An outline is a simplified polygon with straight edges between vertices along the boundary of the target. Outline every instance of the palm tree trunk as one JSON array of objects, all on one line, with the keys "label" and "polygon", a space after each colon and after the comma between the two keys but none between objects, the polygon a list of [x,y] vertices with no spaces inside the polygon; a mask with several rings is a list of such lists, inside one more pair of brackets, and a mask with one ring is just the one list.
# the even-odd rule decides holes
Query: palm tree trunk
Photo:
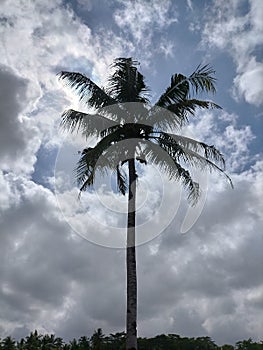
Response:
[{"label": "palm tree trunk", "polygon": [[126,350],[137,350],[137,287],[136,264],[135,235],[135,225],[136,203],[136,181],[135,160],[131,158],[128,162],[129,170],[129,187],[128,210],[127,235],[126,257],[127,279],[127,306],[126,331],[127,335],[126,346]]}]

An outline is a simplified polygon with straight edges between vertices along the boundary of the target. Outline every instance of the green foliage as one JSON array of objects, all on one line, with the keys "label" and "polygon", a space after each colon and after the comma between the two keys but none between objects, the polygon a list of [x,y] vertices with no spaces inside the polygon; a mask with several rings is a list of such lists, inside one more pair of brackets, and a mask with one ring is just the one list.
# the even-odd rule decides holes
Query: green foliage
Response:
[{"label": "green foliage", "polygon": [[[1,340],[0,341],[0,350],[27,350],[31,349],[38,350],[125,350],[125,346],[126,336],[125,332],[121,332],[108,335],[109,336],[104,335],[101,328],[98,328],[90,338],[83,336],[78,339],[73,339],[67,343],[63,341],[63,339],[52,334],[41,335],[36,331],[30,333],[30,335],[17,341],[9,336]],[[238,341],[235,346],[227,344],[220,346],[216,345],[214,341],[209,337],[200,337],[194,338],[182,337],[176,334],[162,334],[151,338],[138,338],[138,350],[263,350],[263,342],[254,342],[250,337],[248,340]]]},{"label": "green foliage", "polygon": [[250,338],[247,340],[245,340],[237,342],[236,345],[235,350],[263,350],[263,342],[259,343],[253,342],[254,341]]},{"label": "green foliage", "polygon": [[234,346],[227,344],[226,344],[222,346],[220,350],[234,350]]},{"label": "green foliage", "polygon": [[14,339],[9,336],[7,336],[7,337],[3,339],[0,343],[1,345],[0,344],[0,349],[7,350],[15,350],[16,348],[16,343]]}]

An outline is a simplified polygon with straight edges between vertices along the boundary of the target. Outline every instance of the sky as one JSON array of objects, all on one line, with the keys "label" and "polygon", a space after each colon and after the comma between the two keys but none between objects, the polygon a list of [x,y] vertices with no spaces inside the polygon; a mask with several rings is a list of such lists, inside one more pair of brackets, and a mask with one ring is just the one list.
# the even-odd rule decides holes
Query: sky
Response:
[{"label": "sky", "polygon": [[202,187],[202,197],[194,209],[187,203],[185,193],[178,184],[171,182],[153,166],[149,165],[141,171],[138,187],[137,241],[138,281],[138,335],[148,337],[163,333],[173,333],[191,337],[209,336],[219,344],[232,343],[245,338],[262,339],[263,320],[262,147],[263,64],[262,60],[263,4],[262,0],[148,0],[98,0],[1,0],[0,13],[0,105],[0,338],[10,334],[18,339],[36,328],[43,333],[54,333],[66,339],[92,334],[99,326],[106,334],[123,331],[125,327],[125,221],[126,199],[115,192],[113,174],[107,178],[99,179],[94,191],[86,193],[81,201],[77,200],[78,193],[72,173],[79,156],[78,151],[87,145],[80,135],[63,133],[59,128],[61,113],[70,107],[84,111],[86,107],[59,81],[57,75],[61,70],[81,72],[101,86],[106,82],[110,65],[115,57],[132,57],[140,62],[139,68],[151,90],[151,103],[155,102],[169,84],[173,73],[191,74],[199,64],[209,64],[216,70],[217,94],[207,97],[222,106],[222,110],[198,111],[184,133],[219,148],[226,158],[227,172],[234,184],[233,190],[222,176],[196,172]]}]

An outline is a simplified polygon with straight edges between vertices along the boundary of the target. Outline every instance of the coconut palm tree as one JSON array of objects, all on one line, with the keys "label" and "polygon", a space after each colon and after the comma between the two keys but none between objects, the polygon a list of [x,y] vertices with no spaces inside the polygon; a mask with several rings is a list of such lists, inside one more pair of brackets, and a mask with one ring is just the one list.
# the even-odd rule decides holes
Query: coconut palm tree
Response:
[{"label": "coconut palm tree", "polygon": [[14,339],[12,337],[8,336],[1,341],[1,338],[0,341],[0,349],[7,350],[15,350],[16,348],[16,343]]},{"label": "coconut palm tree", "polygon": [[[208,65],[200,66],[189,76],[178,74],[172,75],[170,85],[155,103],[151,105],[149,99],[149,90],[145,83],[143,75],[137,70],[138,62],[130,58],[117,58],[112,65],[112,72],[105,87],[100,87],[89,78],[79,73],[62,71],[59,75],[60,79],[78,94],[79,98],[92,108],[93,113],[84,113],[71,109],[65,111],[62,116],[61,123],[62,127],[71,132],[78,130],[86,137],[94,136],[98,137],[98,143],[93,147],[88,147],[83,150],[76,168],[76,178],[80,188],[80,193],[94,184],[96,171],[105,174],[107,168],[116,171],[119,192],[124,195],[128,192],[127,235],[126,261],[127,275],[127,288],[126,349],[137,349],[137,290],[135,238],[136,214],[136,183],[138,175],[135,167],[138,162],[145,164],[152,163],[156,165],[173,180],[181,181],[182,185],[188,190],[188,198],[193,205],[199,197],[199,185],[193,179],[189,170],[190,167],[207,168],[218,171],[223,174],[231,181],[224,171],[225,164],[223,156],[215,147],[179,134],[181,128],[188,123],[190,115],[194,115],[197,109],[221,108],[211,101],[195,99],[195,95],[201,93],[216,92],[214,70]],[[124,163],[128,168],[128,178],[125,172]],[[166,152],[168,158],[163,156],[160,150]],[[170,132],[176,130],[176,135]]]},{"label": "coconut palm tree", "polygon": [[30,335],[26,337],[25,348],[28,350],[33,350],[41,348],[41,346],[43,335],[39,334],[37,330],[34,330],[36,331],[30,333]]}]

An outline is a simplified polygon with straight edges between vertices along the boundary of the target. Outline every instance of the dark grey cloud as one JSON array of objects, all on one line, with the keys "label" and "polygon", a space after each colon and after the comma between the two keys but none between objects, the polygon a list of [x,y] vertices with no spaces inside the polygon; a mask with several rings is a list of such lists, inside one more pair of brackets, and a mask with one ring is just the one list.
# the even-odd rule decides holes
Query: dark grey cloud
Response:
[{"label": "dark grey cloud", "polygon": [[27,79],[17,76],[9,67],[2,65],[0,67],[0,102],[1,106],[0,115],[0,156],[2,169],[7,170],[12,170],[19,169],[24,171],[31,170],[34,162],[35,161],[34,152],[37,146],[37,131],[25,116],[23,113],[30,101],[28,94],[28,86],[29,82]]},{"label": "dark grey cloud", "polygon": [[27,143],[26,135],[23,129],[23,126],[19,118],[20,113],[25,107],[27,101],[26,97],[28,85],[28,81],[15,75],[8,67],[1,65],[0,68],[0,102],[1,106],[0,115],[1,126],[0,131],[0,155],[1,159],[7,156],[16,158],[19,152],[23,152]]},{"label": "dark grey cloud", "polygon": [[[19,180],[17,184],[16,191],[20,190],[17,201],[4,210],[0,219],[1,227],[1,263],[0,273],[1,277],[0,294],[1,313],[0,322],[5,324],[5,319],[15,325],[21,323],[29,328],[36,324],[46,327],[47,330],[60,332],[64,336],[81,336],[80,330],[87,331],[87,326],[80,328],[75,333],[74,326],[69,334],[70,323],[79,324],[75,321],[83,316],[83,325],[90,325],[91,332],[102,323],[110,331],[112,326],[116,330],[123,325],[125,298],[124,288],[125,278],[124,251],[101,248],[84,240],[73,233],[59,212],[53,194],[48,190],[27,180]],[[48,313],[53,316],[61,313],[61,319],[57,326],[54,320],[51,329],[43,313]],[[12,334],[17,333],[11,327]]]}]

